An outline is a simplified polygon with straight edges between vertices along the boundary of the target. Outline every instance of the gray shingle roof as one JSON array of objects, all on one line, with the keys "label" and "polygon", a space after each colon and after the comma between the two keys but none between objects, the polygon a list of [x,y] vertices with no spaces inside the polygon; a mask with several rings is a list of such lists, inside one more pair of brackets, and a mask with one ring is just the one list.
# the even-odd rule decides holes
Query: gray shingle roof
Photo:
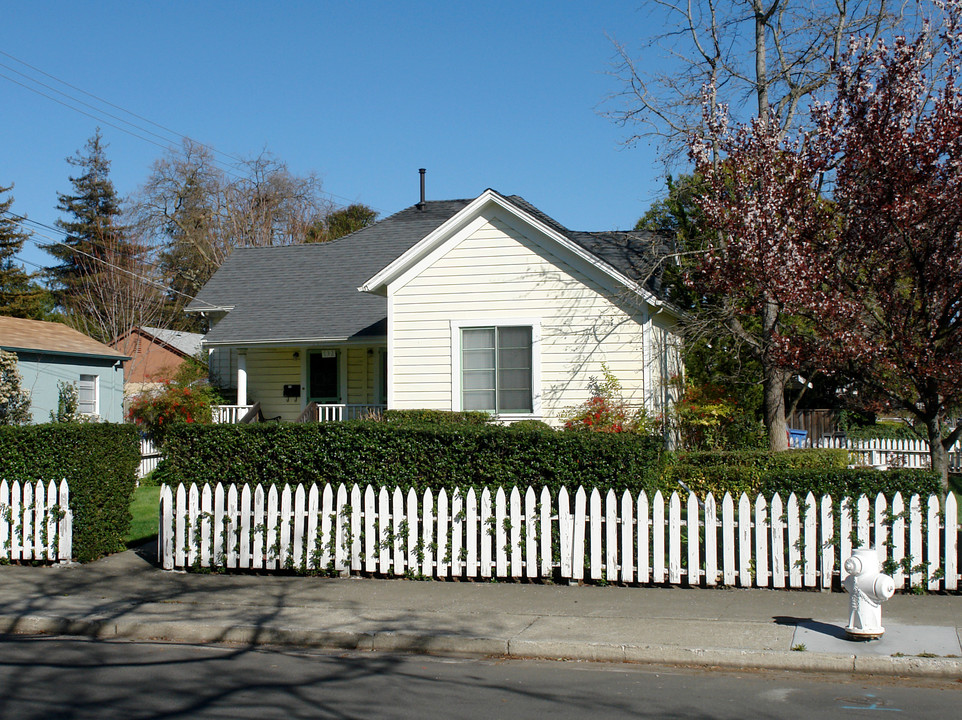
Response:
[{"label": "gray shingle roof", "polygon": [[[328,243],[235,250],[187,308],[193,312],[234,307],[205,337],[207,343],[243,344],[374,338],[386,336],[386,298],[356,291],[360,286],[471,202],[471,200],[427,201],[421,211],[414,205],[366,228]],[[664,255],[659,237],[646,232],[576,232],[567,229],[518,196],[501,196],[625,275],[660,295],[656,258]]]},{"label": "gray shingle roof", "polygon": [[360,338],[386,336],[386,298],[356,291],[368,279],[468,204],[471,200],[427,201],[422,211],[413,206],[397,213],[376,224],[328,243],[235,250],[188,306],[189,310],[201,311],[217,307],[235,307],[207,335],[205,340],[210,343],[292,342],[302,340]]}]

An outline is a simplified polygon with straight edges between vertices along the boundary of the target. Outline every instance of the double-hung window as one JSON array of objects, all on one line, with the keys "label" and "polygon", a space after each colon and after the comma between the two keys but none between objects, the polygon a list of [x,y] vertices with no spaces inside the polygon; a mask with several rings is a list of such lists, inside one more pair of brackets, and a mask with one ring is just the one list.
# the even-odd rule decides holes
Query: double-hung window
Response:
[{"label": "double-hung window", "polygon": [[78,400],[77,411],[82,414],[89,415],[98,415],[98,375],[91,375],[81,374],[77,384],[78,396]]},{"label": "double-hung window", "polygon": [[501,414],[521,414],[533,412],[533,379],[532,326],[492,326],[488,327],[461,327],[461,406],[463,410],[478,410]]}]

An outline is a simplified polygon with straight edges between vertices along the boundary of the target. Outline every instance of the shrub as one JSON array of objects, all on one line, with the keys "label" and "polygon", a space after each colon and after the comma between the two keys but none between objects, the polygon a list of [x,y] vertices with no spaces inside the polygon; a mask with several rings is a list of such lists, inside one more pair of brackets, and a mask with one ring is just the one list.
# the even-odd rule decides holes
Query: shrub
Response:
[{"label": "shrub", "polygon": [[589,399],[577,407],[568,411],[564,416],[564,429],[570,431],[606,433],[653,433],[656,428],[648,418],[644,410],[629,408],[624,402],[621,392],[621,384],[605,364],[602,364],[603,380],[593,377],[589,381]]},{"label": "shrub", "polygon": [[131,520],[129,508],[135,484],[135,473],[140,460],[139,435],[133,426],[101,423],[70,424],[37,425],[18,427],[0,427],[0,478],[10,481],[31,482],[67,479],[70,490],[70,506],[73,513],[73,554],[82,563],[122,549]]},{"label": "shrub", "polygon": [[394,424],[421,425],[457,425],[484,426],[491,422],[492,418],[489,413],[480,411],[448,411],[428,409],[413,409],[409,410],[386,410],[383,414],[383,421]]},{"label": "shrub", "polygon": [[674,408],[674,419],[679,431],[683,447],[688,450],[738,450],[763,448],[767,443],[767,436],[761,422],[753,414],[742,409],[737,399],[731,396],[727,390],[718,385],[687,385],[683,395]]},{"label": "shrub", "polygon": [[659,477],[660,439],[627,435],[598,435],[586,433],[523,432],[500,426],[441,425],[433,426],[356,421],[343,423],[176,426],[168,433],[166,448],[167,458],[154,473],[159,482],[238,483],[356,483],[416,490],[461,487],[532,486],[556,491],[562,484],[570,490],[578,486],[621,489],[654,489]]},{"label": "shrub", "polygon": [[531,432],[554,432],[554,429],[548,424],[539,420],[530,419],[526,420],[521,420],[513,423],[508,426],[511,430]]},{"label": "shrub", "polygon": [[212,405],[219,401],[219,396],[206,379],[206,368],[197,361],[188,360],[179,368],[173,379],[160,379],[161,389],[147,392],[133,400],[129,405],[128,418],[154,440],[162,444],[169,429],[177,424],[212,423]]},{"label": "shrub", "polygon": [[29,410],[31,402],[29,390],[21,389],[22,377],[18,368],[18,359],[16,353],[0,350],[0,425],[18,425],[28,423],[31,417]]},{"label": "shrub", "polygon": [[792,492],[803,495],[810,491],[817,496],[828,494],[834,496],[882,493],[889,496],[900,490],[905,496],[915,493],[928,494],[939,487],[934,481],[938,476],[927,471],[903,470],[880,471],[863,468],[849,469],[847,450],[790,450],[783,452],[705,452],[679,453],[665,464],[663,479],[668,483],[681,483],[702,497],[711,491],[717,498],[728,492],[737,495],[742,493],[786,496]]}]

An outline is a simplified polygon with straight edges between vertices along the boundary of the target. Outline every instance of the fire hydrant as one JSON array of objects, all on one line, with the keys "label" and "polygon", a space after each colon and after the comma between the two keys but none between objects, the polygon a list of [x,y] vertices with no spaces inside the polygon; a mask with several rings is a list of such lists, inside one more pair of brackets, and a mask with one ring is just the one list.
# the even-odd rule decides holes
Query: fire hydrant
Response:
[{"label": "fire hydrant", "polygon": [[893,578],[882,573],[877,549],[867,548],[853,550],[853,555],[844,562],[844,568],[848,575],[842,584],[850,596],[850,611],[849,624],[845,627],[848,638],[854,640],[867,640],[879,638],[884,632],[881,622],[881,603],[894,596],[895,586]]}]

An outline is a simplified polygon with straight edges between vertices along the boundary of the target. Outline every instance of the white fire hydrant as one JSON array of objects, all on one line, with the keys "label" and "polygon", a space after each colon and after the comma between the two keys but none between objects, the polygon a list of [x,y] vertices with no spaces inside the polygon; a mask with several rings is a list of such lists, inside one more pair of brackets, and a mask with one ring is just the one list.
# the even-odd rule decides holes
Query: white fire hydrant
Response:
[{"label": "white fire hydrant", "polygon": [[861,548],[853,551],[853,555],[844,562],[844,568],[848,575],[842,584],[850,596],[850,613],[849,622],[845,629],[849,639],[858,640],[866,640],[880,638],[884,632],[881,622],[881,603],[894,596],[895,586],[893,578],[882,573],[878,552],[871,548]]}]

